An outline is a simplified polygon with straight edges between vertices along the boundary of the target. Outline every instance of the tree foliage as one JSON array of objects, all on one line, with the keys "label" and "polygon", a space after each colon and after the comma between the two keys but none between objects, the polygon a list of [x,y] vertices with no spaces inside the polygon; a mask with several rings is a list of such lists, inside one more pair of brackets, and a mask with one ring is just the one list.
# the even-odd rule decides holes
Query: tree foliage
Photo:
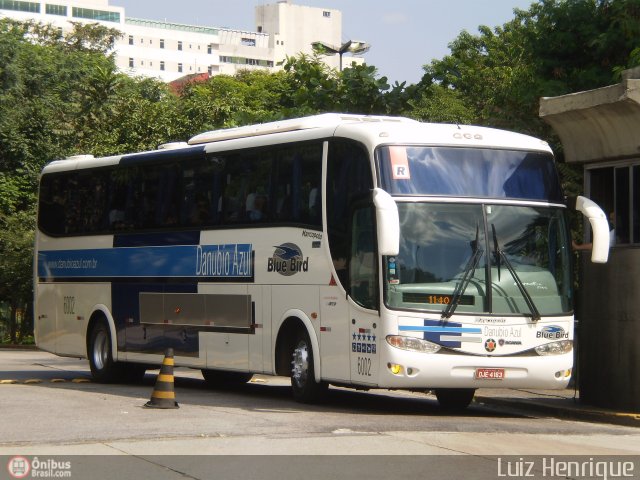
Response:
[{"label": "tree foliage", "polygon": [[528,11],[516,9],[512,20],[496,28],[480,26],[477,36],[464,31],[450,43],[451,54],[426,66],[422,85],[439,85],[453,89],[461,95],[482,124],[506,128],[549,138],[553,137],[550,130],[538,117],[539,97],[560,95],[599,87],[618,82],[621,70],[637,65],[640,60],[639,46],[640,30],[640,3],[636,0],[541,0],[532,4]]}]

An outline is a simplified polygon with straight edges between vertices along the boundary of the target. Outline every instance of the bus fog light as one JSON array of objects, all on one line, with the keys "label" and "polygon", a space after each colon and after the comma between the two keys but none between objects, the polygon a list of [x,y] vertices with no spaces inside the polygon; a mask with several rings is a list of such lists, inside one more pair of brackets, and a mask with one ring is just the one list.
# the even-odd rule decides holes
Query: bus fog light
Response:
[{"label": "bus fog light", "polygon": [[390,364],[390,363],[387,365],[389,369],[394,375],[398,375],[402,373],[402,366],[397,364]]},{"label": "bus fog light", "polygon": [[418,338],[394,335],[390,335],[386,337],[387,343],[392,346],[404,350],[425,353],[435,353],[439,351],[441,347],[438,345]]},{"label": "bus fog light", "polygon": [[568,353],[572,351],[573,346],[573,342],[570,340],[561,340],[563,341],[554,342],[542,345],[535,348],[536,353],[541,356],[558,355]]}]

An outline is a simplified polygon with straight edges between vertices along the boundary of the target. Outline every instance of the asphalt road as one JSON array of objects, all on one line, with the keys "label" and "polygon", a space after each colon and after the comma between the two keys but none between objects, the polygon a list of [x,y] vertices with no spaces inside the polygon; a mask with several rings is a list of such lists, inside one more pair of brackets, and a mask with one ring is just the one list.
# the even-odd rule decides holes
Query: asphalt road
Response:
[{"label": "asphalt road", "polygon": [[[399,470],[409,478],[414,469],[424,478],[463,478],[446,474],[464,467],[465,478],[498,478],[498,460],[507,456],[554,456],[560,455],[603,456],[626,455],[636,463],[634,475],[640,475],[640,431],[636,428],[564,420],[520,409],[474,404],[462,414],[452,415],[441,412],[434,397],[426,394],[376,390],[368,392],[331,388],[327,402],[321,405],[303,405],[293,402],[286,377],[255,376],[250,384],[224,389],[208,389],[197,370],[175,369],[175,389],[179,410],[144,409],[155,384],[155,372],[148,372],[142,385],[103,385],[83,381],[89,378],[87,361],[57,357],[43,352],[0,350],[0,455],[33,457],[88,455],[92,457],[74,457],[75,478],[84,478],[80,472],[108,472],[110,478],[131,478],[116,474],[119,468],[136,473],[135,478],[209,478],[213,470],[217,478],[326,478],[340,474],[345,478],[389,478],[387,469]],[[234,474],[233,464],[254,473],[243,476]],[[512,472],[522,473],[516,457],[512,466]],[[318,463],[331,470],[309,468]],[[109,461],[110,455],[118,455],[118,461]],[[279,470],[286,467],[287,477]]]}]

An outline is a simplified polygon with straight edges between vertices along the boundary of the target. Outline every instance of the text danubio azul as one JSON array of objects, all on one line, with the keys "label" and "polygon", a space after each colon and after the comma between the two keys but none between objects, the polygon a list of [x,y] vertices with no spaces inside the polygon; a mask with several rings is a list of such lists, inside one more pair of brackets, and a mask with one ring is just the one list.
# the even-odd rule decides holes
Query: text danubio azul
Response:
[{"label": "text danubio azul", "polygon": [[196,276],[219,277],[252,277],[253,273],[252,262],[252,244],[228,244],[226,245],[209,245],[197,246],[196,255]]}]

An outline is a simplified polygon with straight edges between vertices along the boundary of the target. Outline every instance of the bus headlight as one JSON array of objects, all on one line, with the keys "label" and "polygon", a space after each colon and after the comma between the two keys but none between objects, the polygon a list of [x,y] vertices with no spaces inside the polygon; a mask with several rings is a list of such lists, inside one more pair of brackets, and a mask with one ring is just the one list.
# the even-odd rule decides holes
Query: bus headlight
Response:
[{"label": "bus headlight", "polygon": [[414,337],[401,336],[395,335],[390,335],[386,337],[387,343],[392,346],[404,350],[425,353],[436,353],[441,349],[440,345]]},{"label": "bus headlight", "polygon": [[543,356],[554,355],[558,355],[568,353],[572,351],[573,345],[573,341],[569,340],[561,340],[563,341],[554,342],[538,346],[535,350],[537,354]]}]

